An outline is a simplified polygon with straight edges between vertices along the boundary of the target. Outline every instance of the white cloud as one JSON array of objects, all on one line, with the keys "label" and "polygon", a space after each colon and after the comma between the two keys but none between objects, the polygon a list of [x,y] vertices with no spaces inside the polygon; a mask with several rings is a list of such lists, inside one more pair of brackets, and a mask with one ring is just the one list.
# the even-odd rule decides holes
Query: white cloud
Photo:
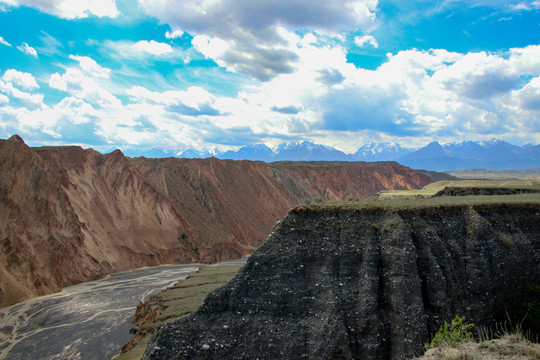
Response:
[{"label": "white cloud", "polygon": [[81,68],[83,70],[87,73],[95,77],[102,78],[109,78],[110,71],[112,70],[99,66],[96,61],[89,57],[85,56],[78,56],[70,55],[69,58],[73,60],[78,61]]},{"label": "white cloud", "polygon": [[524,48],[514,48],[510,49],[510,56],[509,61],[513,71],[519,73],[525,73],[536,74],[540,73],[540,61],[537,59],[540,59],[540,45],[530,45]]},{"label": "white cloud", "polygon": [[49,86],[51,87],[68,93],[75,97],[85,101],[105,108],[109,108],[121,106],[121,102],[113,95],[99,84],[94,78],[90,72],[86,74],[76,68],[67,68],[63,75],[56,73],[52,75],[49,80]]},{"label": "white cloud", "polygon": [[512,71],[509,61],[496,55],[489,55],[484,52],[478,53],[469,53],[461,58],[453,64],[438,72],[435,76],[442,84],[455,91],[460,95],[470,98],[475,99],[489,98],[495,95],[508,93],[512,89],[520,83],[519,73]]},{"label": "white cloud", "polygon": [[24,53],[35,57],[37,58],[38,56],[37,51],[26,43],[27,42],[23,42],[20,46],[17,46],[17,50],[18,49]]},{"label": "white cloud", "polygon": [[354,41],[357,46],[362,47],[369,45],[374,46],[372,47],[377,48],[379,47],[379,45],[376,39],[371,35],[365,35],[361,37],[355,37]]},{"label": "white cloud", "polygon": [[132,101],[139,103],[144,102],[154,105],[159,105],[164,106],[165,110],[171,112],[188,116],[196,116],[203,115],[214,116],[219,115],[219,111],[215,107],[216,98],[206,90],[197,86],[193,86],[184,91],[173,90],[162,92],[153,92],[141,86],[134,86],[125,92],[130,96]]},{"label": "white cloud", "polygon": [[420,51],[416,50],[404,51],[389,57],[389,61],[374,71],[359,69],[343,89],[338,89],[319,99],[321,108],[325,112],[321,124],[322,130],[335,130],[362,131],[373,130],[393,136],[429,136],[454,138],[459,137],[512,135],[518,133],[525,137],[531,137],[524,134],[538,132],[540,123],[531,121],[531,113],[522,110],[532,109],[539,105],[536,82],[525,80],[528,75],[539,75],[540,57],[534,57],[535,48],[514,49],[508,54],[488,54],[483,52],[465,54],[451,53],[444,50]]},{"label": "white cloud", "polygon": [[7,69],[4,73],[0,82],[0,91],[8,95],[8,96],[19,100],[27,106],[33,109],[37,109],[43,107],[43,94],[31,93],[19,89],[31,91],[40,88],[32,74],[18,71],[14,69]]},{"label": "white cloud", "polygon": [[[422,51],[412,50],[391,54],[383,65],[374,70],[361,69],[348,62],[346,49],[337,43],[324,43],[324,35],[306,32],[301,36],[284,28],[277,29],[284,42],[281,46],[295,56],[293,71],[274,73],[264,82],[245,82],[241,84],[237,96],[216,95],[203,85],[180,90],[156,91],[146,83],[142,86],[135,81],[123,94],[123,103],[111,93],[120,94],[122,85],[113,83],[109,71],[87,56],[69,56],[78,64],[50,77],[49,86],[66,92],[66,98],[54,105],[16,108],[16,95],[39,104],[44,98],[38,94],[24,93],[16,88],[32,90],[31,78],[14,72],[1,78],[0,91],[8,96],[0,96],[0,122],[14,117],[33,129],[39,124],[39,129],[51,136],[61,136],[66,142],[69,131],[94,134],[95,142],[109,142],[119,146],[154,146],[158,144],[169,149],[180,149],[184,147],[235,146],[258,142],[273,144],[292,138],[306,139],[352,151],[356,145],[369,137],[398,141],[420,137],[427,140],[434,137],[443,140],[457,137],[476,138],[513,136],[517,134],[528,141],[539,141],[540,71],[540,46],[531,46],[494,54],[481,52],[464,54],[439,50]],[[225,65],[244,72],[246,64],[229,60],[235,49],[228,47],[230,43],[220,38],[199,35],[200,47],[211,56],[223,59]],[[134,49],[133,42],[128,46],[134,54],[149,54]],[[177,56],[174,49],[170,57]]]},{"label": "white cloud", "polygon": [[226,67],[226,62],[219,60],[226,52],[230,50],[229,44],[225,41],[219,38],[211,38],[205,35],[196,35],[192,41],[192,45],[200,52],[208,58],[216,59],[216,62],[222,66]]},{"label": "white cloud", "polygon": [[298,44],[290,42],[289,35],[297,29],[316,31],[338,37],[343,32],[361,29],[367,30],[372,29],[376,22],[375,12],[378,0],[348,0],[337,2],[319,2],[315,7],[311,0],[290,0],[286,1],[264,0],[255,1],[233,0],[188,0],[180,2],[172,0],[139,0],[140,7],[148,14],[169,25],[174,29],[182,29],[194,36],[193,45],[204,55],[227,69],[245,73],[261,80],[267,81],[281,74],[291,73],[296,67],[298,58],[295,52]]},{"label": "white cloud", "polygon": [[5,72],[2,78],[5,82],[11,83],[25,90],[34,90],[40,87],[39,86],[36,81],[33,75],[29,73],[21,72],[14,69],[9,69],[5,71]]},{"label": "white cloud", "polygon": [[58,114],[70,119],[70,122],[76,125],[88,123],[100,118],[99,112],[92,107],[92,105],[80,99],[72,97],[66,97],[53,107],[53,110]]},{"label": "white cloud", "polygon": [[12,45],[6,41],[3,37],[0,36],[0,44],[1,44],[11,47]]},{"label": "white cloud", "polygon": [[13,83],[9,81],[4,82],[4,80],[0,80],[0,91],[6,94],[10,97],[14,98],[21,101],[24,105],[30,108],[35,109],[41,108],[43,105],[43,94],[31,93],[23,91],[15,87]]},{"label": "white cloud", "polygon": [[105,41],[103,44],[103,51],[106,52],[109,57],[113,57],[119,59],[130,59],[138,62],[151,60],[155,57],[169,61],[173,61],[179,59],[183,59],[185,55],[185,52],[177,47],[172,47],[171,45],[153,40],[148,41],[144,40],[138,42],[126,41]]},{"label": "white cloud", "polygon": [[134,47],[137,51],[144,52],[157,56],[167,54],[172,52],[172,47],[168,44],[157,42],[153,40],[149,41],[142,40],[134,44]]},{"label": "white cloud", "polygon": [[[522,89],[514,91],[512,95],[514,101],[520,105],[517,111],[522,110],[529,111],[540,112],[540,76],[534,78],[526,85]],[[538,115],[535,116],[539,117]]]},{"label": "white cloud", "polygon": [[9,98],[6,96],[2,94],[0,94],[0,103],[9,103]]},{"label": "white cloud", "polygon": [[175,30],[171,32],[167,31],[166,30],[165,37],[168,39],[174,39],[182,37],[184,33],[182,30]]},{"label": "white cloud", "polygon": [[530,11],[531,9],[526,3],[522,2],[514,5],[510,5],[510,8],[514,11],[519,11],[523,10]]},{"label": "white cloud", "polygon": [[41,11],[66,19],[85,18],[90,16],[105,17],[116,17],[120,14],[116,6],[115,0],[51,0],[47,1],[39,0],[0,0],[0,2],[3,2],[13,6],[17,6],[21,5],[33,7],[38,9]]},{"label": "white cloud", "polygon": [[[299,35],[292,35],[289,42],[301,44],[295,51],[300,66],[290,73],[283,73],[264,82],[243,87],[236,98],[214,96],[200,87],[183,91],[152,92],[142,87],[132,87],[128,92],[131,101],[138,106],[144,105],[154,111],[154,118],[175,118],[190,129],[193,136],[205,143],[238,145],[260,141],[274,142],[284,138],[305,138],[339,146],[344,132],[361,136],[370,136],[402,138],[423,136],[427,139],[434,136],[438,138],[499,136],[505,134],[536,132],[539,128],[531,120],[531,110],[537,103],[535,81],[528,85],[519,79],[528,74],[534,74],[540,63],[540,57],[535,57],[536,48],[513,49],[510,53],[500,55],[481,53],[460,54],[441,50],[421,51],[415,50],[403,51],[389,57],[387,62],[375,70],[360,69],[347,62],[346,50],[338,46],[317,47],[317,37],[305,42]],[[194,128],[186,116],[196,118],[199,129]],[[525,87],[524,91],[513,90]]]}]

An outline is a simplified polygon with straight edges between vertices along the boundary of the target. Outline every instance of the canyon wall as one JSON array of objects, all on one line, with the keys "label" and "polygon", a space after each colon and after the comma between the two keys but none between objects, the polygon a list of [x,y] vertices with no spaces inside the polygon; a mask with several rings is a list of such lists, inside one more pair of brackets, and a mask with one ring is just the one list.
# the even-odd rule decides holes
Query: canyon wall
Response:
[{"label": "canyon wall", "polygon": [[262,243],[275,223],[292,208],[307,198],[325,197],[330,198],[366,197],[385,189],[406,189],[419,188],[431,182],[431,178],[393,162],[373,163],[272,163],[207,159],[153,159],[125,157],[119,150],[103,155],[91,149],[76,147],[57,147],[29,148],[20,137],[14,136],[8,140],[0,140],[0,307],[29,297],[58,291],[63,287],[102,276],[113,272],[167,263],[212,262],[249,255]]},{"label": "canyon wall", "polygon": [[526,290],[540,279],[540,203],[524,204],[452,205],[411,209],[397,208],[297,208],[275,227],[268,239],[248,260],[237,276],[226,285],[209,294],[197,312],[172,323],[161,326],[152,337],[143,359],[382,359],[407,359],[424,352],[424,347],[442,323],[459,315],[478,325],[491,325],[522,304]]}]

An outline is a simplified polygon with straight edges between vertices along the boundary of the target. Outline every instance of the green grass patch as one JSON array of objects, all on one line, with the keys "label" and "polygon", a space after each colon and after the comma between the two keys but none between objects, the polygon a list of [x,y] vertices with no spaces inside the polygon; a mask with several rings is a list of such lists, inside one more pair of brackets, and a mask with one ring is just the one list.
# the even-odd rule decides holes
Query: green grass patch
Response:
[{"label": "green grass patch", "polygon": [[[503,181],[481,180],[445,180],[429,184],[422,189],[410,190],[392,190],[382,191],[372,197],[365,199],[333,200],[307,199],[304,206],[298,206],[296,210],[334,208],[416,208],[455,205],[506,204],[540,203],[540,181]],[[445,188],[470,189],[505,189],[518,190],[523,189],[539,192],[527,193],[519,193],[507,195],[477,195],[455,196],[433,196]]]},{"label": "green grass patch", "polygon": [[380,199],[399,198],[414,197],[412,198],[425,197],[430,197],[434,195],[445,188],[478,188],[495,189],[499,188],[508,189],[530,189],[540,191],[540,181],[521,180],[513,181],[487,180],[444,180],[432,183],[425,186],[421,189],[413,190],[389,190],[379,192],[375,197]]},{"label": "green grass patch", "polygon": [[444,196],[428,198],[397,197],[386,199],[381,199],[373,198],[361,200],[348,201],[336,200],[331,200],[320,203],[314,203],[298,206],[294,211],[334,209],[336,208],[351,209],[400,208],[422,208],[444,206],[459,206],[493,204],[540,204],[540,192],[533,194],[501,195],[489,195],[485,196],[481,195],[463,196]]},{"label": "green grass patch", "polygon": [[162,324],[173,321],[189,314],[197,310],[202,304],[209,293],[222,285],[232,279],[243,265],[241,264],[228,264],[226,265],[212,266],[202,267],[198,272],[184,280],[180,281],[173,286],[152,297],[149,301],[159,307],[159,314],[151,323],[145,324],[139,329],[139,334],[146,334],[143,338],[137,342],[136,346],[130,350],[113,358],[116,360],[137,360],[141,358],[146,348],[148,341],[155,330]]}]

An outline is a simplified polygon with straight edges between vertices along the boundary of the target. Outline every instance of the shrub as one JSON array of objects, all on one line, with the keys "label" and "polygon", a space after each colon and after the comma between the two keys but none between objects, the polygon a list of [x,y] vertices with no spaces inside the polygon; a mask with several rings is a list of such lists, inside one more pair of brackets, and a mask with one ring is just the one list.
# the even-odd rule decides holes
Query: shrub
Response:
[{"label": "shrub", "polygon": [[473,339],[472,333],[469,330],[473,328],[475,325],[471,323],[465,323],[465,317],[461,317],[456,315],[450,324],[445,321],[444,325],[440,327],[431,342],[426,345],[429,347],[435,347],[446,344],[452,347],[455,347],[464,341]]}]

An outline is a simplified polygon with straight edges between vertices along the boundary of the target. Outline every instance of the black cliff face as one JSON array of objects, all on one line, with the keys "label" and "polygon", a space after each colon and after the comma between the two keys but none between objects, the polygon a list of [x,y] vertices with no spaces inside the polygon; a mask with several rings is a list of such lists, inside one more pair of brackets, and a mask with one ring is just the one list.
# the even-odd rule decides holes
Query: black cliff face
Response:
[{"label": "black cliff face", "polygon": [[250,258],[245,266],[234,279],[208,296],[204,304],[196,313],[160,328],[152,338],[143,359],[404,359],[423,353],[423,346],[445,320],[449,321],[457,314],[477,324],[489,325],[504,318],[506,311],[518,306],[526,289],[540,278],[540,205],[477,205],[436,207],[420,209],[350,209],[294,210],[276,227],[267,240]]}]

